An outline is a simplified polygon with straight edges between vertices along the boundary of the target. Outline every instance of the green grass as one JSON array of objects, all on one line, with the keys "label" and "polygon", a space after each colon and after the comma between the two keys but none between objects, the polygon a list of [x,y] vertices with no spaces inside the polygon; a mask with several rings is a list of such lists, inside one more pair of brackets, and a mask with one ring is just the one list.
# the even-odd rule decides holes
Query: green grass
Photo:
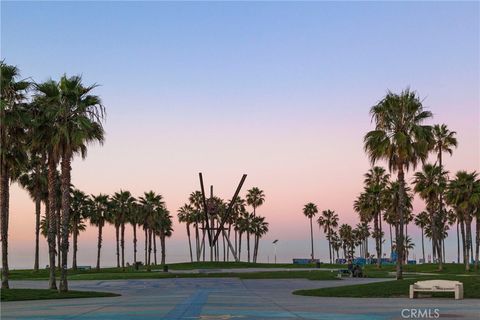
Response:
[{"label": "green grass", "polygon": [[[241,268],[316,268],[315,264],[296,264],[280,263],[276,264],[272,263],[260,263],[238,262],[187,262],[183,263],[177,263],[169,264],[169,268],[175,270],[207,269],[218,269]],[[343,265],[327,264],[321,264],[321,268],[338,268]]]},{"label": "green grass", "polygon": [[33,300],[56,299],[84,298],[104,297],[108,297],[121,296],[118,294],[105,292],[85,291],[71,291],[64,293],[60,293],[56,290],[42,289],[2,289],[0,293],[1,293],[1,301],[14,301]]},{"label": "green grass", "polygon": [[[408,297],[409,291],[409,285],[421,280],[437,279],[441,279],[461,281],[464,285],[464,298],[480,298],[480,276],[460,276],[442,275],[440,276],[422,276],[414,278],[358,285],[353,285],[337,287],[325,288],[306,290],[297,290],[292,293],[297,295],[327,297],[347,297],[370,298]],[[437,297],[452,297],[454,293],[433,293],[432,296]]]},{"label": "green grass", "polygon": [[125,273],[107,273],[85,274],[78,274],[69,276],[69,280],[108,280],[131,279],[153,279],[176,278],[223,278],[227,277],[245,279],[284,279],[301,278],[313,280],[336,280],[336,274],[328,271],[315,271],[279,271],[257,272],[233,273],[202,273],[182,274],[178,274],[158,272],[147,272]]},{"label": "green grass", "polygon": [[[247,277],[247,275],[226,273],[222,274],[216,273],[207,275],[203,274],[191,274],[185,275],[165,273],[156,271],[149,272],[143,267],[139,270],[135,270],[132,266],[124,269],[120,268],[103,268],[99,271],[94,269],[86,270],[68,271],[69,279],[74,280],[102,280],[125,279],[150,279],[178,277],[212,277],[213,275],[219,277]],[[193,263],[176,263],[168,265],[170,270],[215,269],[248,268],[268,268],[277,274],[271,276],[264,272],[260,272],[259,277],[268,277],[287,276],[293,278],[309,278],[309,271],[298,271],[299,273],[292,271],[281,273],[274,268],[315,268],[313,264],[305,265],[283,264],[272,264],[237,262],[195,262]],[[404,272],[411,272],[437,273],[443,275],[451,275],[462,274],[479,275],[472,271],[469,273],[465,273],[463,264],[444,264],[444,270],[440,273],[436,264],[423,264],[421,265],[410,265],[404,266]],[[10,270],[10,280],[44,280],[49,278],[49,270],[43,269],[36,272],[29,270]],[[395,272],[395,266],[391,265],[384,265],[380,270],[374,265],[369,265],[364,268],[364,272],[367,277],[376,278],[386,278],[393,277],[389,272]],[[322,264],[321,268],[346,268],[346,265]],[[150,267],[153,270],[162,270],[162,265]],[[405,277],[415,277],[415,275],[405,275]],[[249,273],[248,278],[255,277]]]}]

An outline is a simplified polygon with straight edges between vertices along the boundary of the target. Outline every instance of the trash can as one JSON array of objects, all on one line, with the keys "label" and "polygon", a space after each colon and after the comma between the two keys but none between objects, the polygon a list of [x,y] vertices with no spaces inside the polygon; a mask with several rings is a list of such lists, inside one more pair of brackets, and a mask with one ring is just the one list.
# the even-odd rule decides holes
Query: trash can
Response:
[{"label": "trash can", "polygon": [[321,263],[318,261],[316,263],[316,268],[320,268]]},{"label": "trash can", "polygon": [[168,265],[164,265],[163,268],[163,272],[168,272]]}]

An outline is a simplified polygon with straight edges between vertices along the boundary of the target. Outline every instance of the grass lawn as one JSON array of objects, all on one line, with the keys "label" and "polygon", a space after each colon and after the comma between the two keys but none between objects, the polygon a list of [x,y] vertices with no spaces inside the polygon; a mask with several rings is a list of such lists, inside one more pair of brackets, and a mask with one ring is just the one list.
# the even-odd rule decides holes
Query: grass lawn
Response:
[{"label": "grass lawn", "polygon": [[[408,297],[409,291],[409,285],[421,280],[439,279],[454,280],[463,282],[464,286],[464,298],[480,298],[480,276],[460,276],[442,275],[440,276],[423,276],[401,280],[394,280],[390,281],[366,284],[316,289],[306,290],[297,290],[292,293],[297,295],[327,297],[348,297],[371,298],[406,297]],[[433,293],[433,297],[453,297],[453,293]]]},{"label": "grass lawn", "polygon": [[[301,265],[295,264],[272,264],[237,262],[196,262],[192,263],[180,263],[168,264],[169,270],[216,269],[245,268],[267,268],[272,270],[271,272],[247,273],[233,273],[191,274],[176,274],[157,272],[163,269],[161,265],[151,267],[152,270],[158,270],[149,272],[143,267],[136,271],[133,267],[121,268],[103,268],[99,271],[94,269],[86,270],[68,271],[69,279],[74,280],[102,280],[125,279],[150,279],[180,277],[237,277],[245,279],[250,278],[289,278],[316,278],[308,271],[275,271],[275,268],[314,268],[314,264]],[[437,273],[443,275],[465,274],[463,264],[444,264],[444,270],[440,273],[436,264],[423,264],[421,265],[412,265],[404,266],[404,272],[414,272]],[[29,270],[10,270],[10,280],[43,280],[48,279],[49,270],[43,269],[36,272]],[[364,272],[367,277],[378,278],[388,278],[393,277],[389,272],[395,271],[395,266],[391,265],[384,265],[380,270],[374,265],[369,265],[364,268]],[[322,264],[321,267],[330,269],[341,268],[346,268],[346,265],[326,264]],[[405,275],[405,277],[415,277],[418,275]],[[332,273],[324,277],[335,276]],[[473,271],[468,274],[475,274]]]},{"label": "grass lawn", "polygon": [[42,289],[2,289],[0,293],[1,293],[1,301],[14,301],[33,300],[56,299],[83,298],[105,297],[109,297],[120,296],[119,294],[104,292],[86,291],[71,291],[64,293],[60,293],[56,290]]},{"label": "grass lawn", "polygon": [[182,274],[178,274],[158,272],[148,272],[142,271],[131,273],[101,273],[77,274],[69,276],[69,280],[105,280],[128,279],[151,279],[174,278],[214,278],[227,277],[245,279],[282,279],[303,278],[313,280],[336,280],[336,273],[327,271],[318,271],[314,270],[312,271],[276,271],[233,273],[204,273]]}]

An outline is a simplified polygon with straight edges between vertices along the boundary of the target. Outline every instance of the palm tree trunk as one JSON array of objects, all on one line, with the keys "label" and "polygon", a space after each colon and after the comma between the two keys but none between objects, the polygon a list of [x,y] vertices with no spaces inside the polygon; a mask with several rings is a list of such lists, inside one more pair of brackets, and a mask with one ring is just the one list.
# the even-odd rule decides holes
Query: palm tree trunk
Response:
[{"label": "palm tree trunk", "polygon": [[153,230],[149,229],[148,234],[148,265],[149,266],[151,265],[151,261],[152,245],[152,231]]},{"label": "palm tree trunk", "polygon": [[247,230],[247,250],[248,260],[246,261],[250,262],[250,234]]},{"label": "palm tree trunk", "polygon": [[77,221],[74,221],[73,230],[73,253],[72,264],[72,268],[73,270],[77,270],[77,246],[78,230],[77,232],[78,226]]},{"label": "palm tree trunk", "polygon": [[55,211],[56,217],[54,221],[55,221],[56,236],[57,242],[57,268],[60,272],[62,266],[61,261],[61,210],[61,197],[60,197],[56,199],[56,201],[57,207]]},{"label": "palm tree trunk", "polygon": [[383,242],[382,219],[382,213],[380,210],[379,215],[379,236],[378,234],[379,240],[378,239],[379,245],[379,250],[377,253],[377,264],[380,269],[381,267],[382,258],[383,250]]},{"label": "palm tree trunk", "polygon": [[56,236],[56,223],[57,225],[56,216],[56,181],[56,163],[53,159],[53,155],[49,155],[48,160],[48,173],[47,177],[48,181],[48,207],[46,211],[48,211],[48,232],[47,236],[49,251],[49,289],[53,290],[57,290],[55,275],[55,264],[56,246],[55,242]]},{"label": "palm tree trunk", "polygon": [[479,259],[480,243],[480,213],[477,212],[476,221],[476,237],[475,256],[475,261],[474,268],[475,272],[478,272]]},{"label": "palm tree trunk", "polygon": [[117,264],[117,268],[121,267],[120,266],[120,255],[119,238],[119,230],[120,226],[117,224],[115,224],[116,240],[116,252]]},{"label": "palm tree trunk", "polygon": [[381,247],[380,238],[379,221],[378,214],[374,214],[374,226],[375,242],[377,258],[377,268],[381,268]]},{"label": "palm tree trunk", "polygon": [[103,222],[100,222],[99,226],[98,227],[98,231],[97,250],[97,259],[96,268],[99,272],[100,268],[100,260],[101,254],[102,240],[102,236]]},{"label": "palm tree trunk", "polygon": [[471,252],[470,253],[470,262],[473,258],[474,260],[474,255],[473,240],[471,224],[472,224],[473,218],[472,216],[469,216],[469,244]]},{"label": "palm tree trunk", "polygon": [[36,194],[35,199],[35,255],[34,266],[34,270],[36,273],[39,269],[39,245],[40,225],[41,203],[39,188],[37,186],[35,193]]},{"label": "palm tree trunk", "polygon": [[196,249],[196,261],[199,262],[200,260],[201,253],[200,246],[199,231],[198,227],[198,223],[199,222],[195,223],[195,231]]},{"label": "palm tree trunk", "polygon": [[136,223],[134,223],[132,224],[133,230],[133,236],[134,254],[134,266],[135,270],[138,270],[137,257],[137,238],[136,227]]},{"label": "palm tree trunk", "polygon": [[421,231],[421,235],[422,239],[421,237],[422,243],[422,251],[423,263],[427,262],[425,260],[424,240],[424,229],[422,226]]},{"label": "palm tree trunk", "polygon": [[147,229],[148,228],[144,227],[145,243],[144,247],[145,255],[145,267],[148,263],[147,256],[149,255],[147,254],[148,248],[148,234]]},{"label": "palm tree trunk", "polygon": [[404,177],[403,164],[398,165],[398,180],[400,188],[399,193],[399,204],[397,208],[397,216],[399,224],[398,228],[398,232],[396,236],[397,250],[396,277],[397,280],[403,279],[403,268],[404,246],[404,236],[403,232],[404,222],[405,183]]},{"label": "palm tree trunk", "polygon": [[124,257],[125,241],[125,225],[123,221],[121,224],[121,259],[122,269],[125,270],[125,261]]},{"label": "palm tree trunk", "polygon": [[457,262],[459,265],[460,261],[460,239],[459,224],[459,220],[457,216],[456,222],[456,226],[457,244]]},{"label": "palm tree trunk", "polygon": [[313,228],[312,219],[310,216],[311,238],[311,258],[313,262],[314,259],[314,253],[313,236]]},{"label": "palm tree trunk", "polygon": [[390,241],[390,255],[392,255],[393,251],[393,241],[392,230],[392,226],[393,225],[389,224]]},{"label": "palm tree trunk", "polygon": [[161,237],[160,235],[161,247],[161,264],[164,265],[165,265],[166,259],[166,248],[165,239],[165,235],[162,231]]},{"label": "palm tree trunk", "polygon": [[154,263],[155,265],[159,264],[157,262],[157,252],[156,239],[156,235],[157,234],[153,233],[153,249]]},{"label": "palm tree trunk", "polygon": [[0,212],[1,231],[2,253],[2,280],[1,289],[9,289],[8,275],[9,277],[8,254],[8,236],[9,194],[9,177],[7,165],[2,161],[0,171],[1,169],[0,176]]},{"label": "palm tree trunk", "polygon": [[465,258],[466,262],[465,267],[466,272],[470,271],[470,258],[471,238],[471,228],[470,217],[469,213],[466,213],[465,221],[466,231],[466,241]]},{"label": "palm tree trunk", "polygon": [[241,258],[241,251],[242,245],[241,247],[242,241],[242,232],[239,232],[238,247],[238,257],[240,262],[242,260],[240,260]]},{"label": "palm tree trunk", "polygon": [[61,167],[61,181],[62,203],[62,214],[61,247],[61,264],[62,262],[59,292],[68,292],[67,266],[69,243],[69,230],[68,230],[70,218],[70,206],[71,166],[71,153],[66,150],[62,156]]},{"label": "palm tree trunk", "polygon": [[190,258],[192,263],[193,263],[193,257],[191,241],[190,229],[190,225],[188,222],[186,225],[188,239],[189,247]]}]

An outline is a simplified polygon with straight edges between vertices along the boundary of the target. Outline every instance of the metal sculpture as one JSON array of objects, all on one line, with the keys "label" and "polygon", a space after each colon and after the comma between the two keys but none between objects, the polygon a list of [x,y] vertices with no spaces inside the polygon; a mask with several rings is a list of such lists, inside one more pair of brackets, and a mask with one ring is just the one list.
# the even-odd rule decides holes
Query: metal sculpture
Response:
[{"label": "metal sculpture", "polygon": [[[205,230],[204,230],[208,237],[208,241],[211,249],[214,247],[221,232],[227,241],[229,249],[234,257],[235,261],[240,261],[237,257],[236,251],[232,245],[229,238],[225,234],[225,230],[224,225],[230,216],[235,202],[247,176],[246,174],[243,175],[235,192],[233,197],[232,197],[224,215],[222,215],[218,228],[211,226],[209,221],[215,214],[217,210],[215,207],[213,195],[213,186],[211,186],[210,198],[207,200],[205,193],[205,191],[202,173],[200,171],[199,176],[200,184],[205,217]],[[212,249],[211,251],[211,259],[212,257]]]}]

